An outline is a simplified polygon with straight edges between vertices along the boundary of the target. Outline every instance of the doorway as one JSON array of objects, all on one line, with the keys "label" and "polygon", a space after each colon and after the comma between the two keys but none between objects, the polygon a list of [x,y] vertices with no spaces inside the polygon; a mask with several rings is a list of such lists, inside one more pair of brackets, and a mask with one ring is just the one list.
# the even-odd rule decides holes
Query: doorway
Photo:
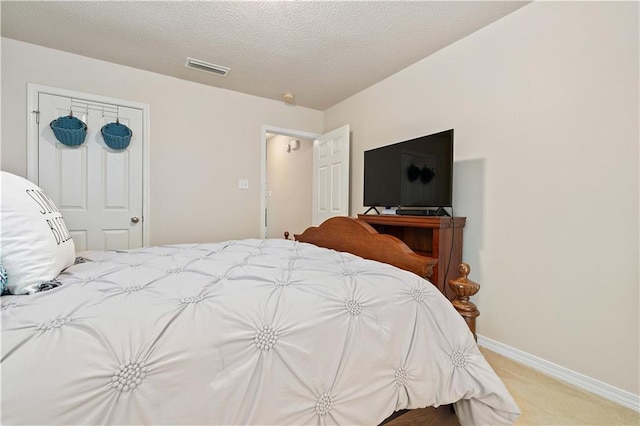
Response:
[{"label": "doorway", "polygon": [[289,231],[292,235],[303,231],[312,224],[312,206],[313,152],[313,140],[269,133],[267,137],[266,176],[266,216],[267,238],[282,238],[285,231]]},{"label": "doorway", "polygon": [[[343,126],[321,135],[307,132],[264,126],[262,128],[262,139],[261,222],[261,238],[267,238],[267,227],[268,223],[267,200],[268,191],[267,178],[267,140],[273,135],[279,135],[287,137],[287,153],[297,150],[290,145],[295,143],[298,150],[300,145],[294,140],[312,140],[312,176],[311,185],[307,186],[311,196],[311,220],[310,225],[317,226],[330,217],[339,216],[349,216],[350,158],[350,125]],[[307,226],[298,230],[290,227],[284,228],[292,234],[302,232]],[[301,188],[299,193],[288,194],[295,204],[296,197],[305,192]],[[277,238],[282,238],[282,235],[269,234]],[[296,175],[289,178],[295,180]]]},{"label": "doorway", "polygon": [[267,126],[262,126],[262,162],[261,233],[261,238],[283,238],[284,231],[289,231],[292,235],[303,231],[311,225],[312,201],[312,181],[313,141],[319,135],[315,133]]}]

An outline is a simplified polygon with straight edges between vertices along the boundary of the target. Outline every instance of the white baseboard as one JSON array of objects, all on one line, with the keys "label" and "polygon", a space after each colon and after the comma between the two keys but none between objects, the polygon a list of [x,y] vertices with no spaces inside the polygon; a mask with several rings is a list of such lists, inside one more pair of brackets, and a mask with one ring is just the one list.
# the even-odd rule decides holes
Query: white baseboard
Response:
[{"label": "white baseboard", "polygon": [[482,346],[505,357],[520,363],[552,377],[599,396],[634,410],[640,412],[640,396],[623,390],[586,376],[535,356],[486,337],[477,335],[478,345]]}]

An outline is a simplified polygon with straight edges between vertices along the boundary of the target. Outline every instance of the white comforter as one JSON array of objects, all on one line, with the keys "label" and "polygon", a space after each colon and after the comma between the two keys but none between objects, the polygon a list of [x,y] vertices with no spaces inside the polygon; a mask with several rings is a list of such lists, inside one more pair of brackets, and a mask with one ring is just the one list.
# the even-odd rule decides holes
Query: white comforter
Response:
[{"label": "white comforter", "polygon": [[396,410],[454,403],[462,424],[510,424],[518,417],[518,409],[502,383],[480,353],[464,321],[432,284],[409,272],[347,254],[285,240],[244,240],[213,244],[165,246],[120,252],[97,252],[86,255],[87,262],[75,264],[58,277],[63,286],[29,296],[2,296],[2,424],[254,424],[269,425],[378,424]]}]

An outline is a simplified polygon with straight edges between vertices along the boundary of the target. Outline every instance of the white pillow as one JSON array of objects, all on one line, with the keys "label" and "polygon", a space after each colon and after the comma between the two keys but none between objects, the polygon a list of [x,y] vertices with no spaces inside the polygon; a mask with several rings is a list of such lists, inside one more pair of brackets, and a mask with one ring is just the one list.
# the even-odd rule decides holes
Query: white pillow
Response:
[{"label": "white pillow", "polygon": [[0,180],[1,186],[1,214],[0,218],[1,238],[0,251],[1,259],[0,263],[6,268],[8,279],[8,289],[13,294],[26,294],[35,292],[40,284],[56,278],[62,270],[73,264],[75,259],[75,246],[60,213],[50,198],[38,186],[23,178],[7,172],[1,172]]}]

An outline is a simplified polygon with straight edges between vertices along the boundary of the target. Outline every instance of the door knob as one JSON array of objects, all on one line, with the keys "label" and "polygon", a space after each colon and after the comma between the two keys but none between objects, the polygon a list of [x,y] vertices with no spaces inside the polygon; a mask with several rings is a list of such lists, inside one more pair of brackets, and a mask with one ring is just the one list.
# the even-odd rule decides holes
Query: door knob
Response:
[{"label": "door knob", "polygon": [[135,216],[131,218],[131,222],[135,224],[136,224],[141,220],[137,217]]}]

